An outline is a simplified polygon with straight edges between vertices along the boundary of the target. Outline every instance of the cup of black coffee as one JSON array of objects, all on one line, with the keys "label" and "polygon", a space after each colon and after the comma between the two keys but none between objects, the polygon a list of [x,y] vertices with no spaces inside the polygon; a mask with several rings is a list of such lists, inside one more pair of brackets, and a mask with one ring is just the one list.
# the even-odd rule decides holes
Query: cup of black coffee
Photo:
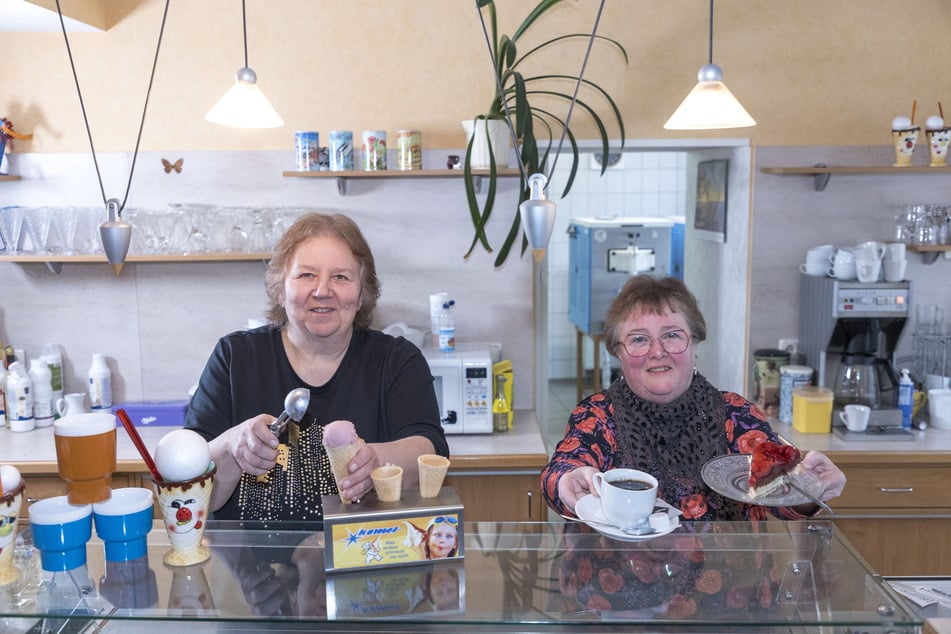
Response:
[{"label": "cup of black coffee", "polygon": [[655,505],[658,482],[653,476],[643,471],[632,469],[612,469],[605,472],[596,473],[593,477],[595,492],[601,499],[602,512],[611,523],[622,529],[635,529],[647,523]]}]

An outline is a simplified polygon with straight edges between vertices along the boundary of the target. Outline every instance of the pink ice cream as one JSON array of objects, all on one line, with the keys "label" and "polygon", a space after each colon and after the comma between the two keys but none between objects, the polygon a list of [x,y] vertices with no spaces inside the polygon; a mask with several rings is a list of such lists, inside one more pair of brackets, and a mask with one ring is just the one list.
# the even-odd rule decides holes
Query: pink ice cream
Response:
[{"label": "pink ice cream", "polygon": [[358,437],[352,422],[344,420],[338,420],[330,423],[325,426],[323,436],[323,443],[325,447],[336,447],[345,446],[357,442]]}]

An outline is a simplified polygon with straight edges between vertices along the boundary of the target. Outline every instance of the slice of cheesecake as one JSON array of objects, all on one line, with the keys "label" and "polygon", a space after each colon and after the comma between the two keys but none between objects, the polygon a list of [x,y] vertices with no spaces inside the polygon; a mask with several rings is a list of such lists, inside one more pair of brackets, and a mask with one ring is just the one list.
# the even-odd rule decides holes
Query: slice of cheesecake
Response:
[{"label": "slice of cheesecake", "polygon": [[753,449],[750,462],[749,491],[751,498],[756,498],[768,495],[782,486],[787,475],[798,471],[802,458],[802,454],[797,448],[787,445],[780,445],[767,440],[756,445]]}]

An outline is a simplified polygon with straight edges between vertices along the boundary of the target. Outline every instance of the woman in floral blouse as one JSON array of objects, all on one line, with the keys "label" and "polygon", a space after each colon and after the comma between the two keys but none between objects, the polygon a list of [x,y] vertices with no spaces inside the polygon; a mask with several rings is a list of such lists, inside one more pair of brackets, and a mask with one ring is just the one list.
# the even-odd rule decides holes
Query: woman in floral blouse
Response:
[{"label": "woman in floral blouse", "polygon": [[[622,374],[609,388],[583,400],[570,415],[567,430],[541,476],[542,490],[549,505],[557,512],[573,514],[577,500],[593,492],[592,474],[618,467],[636,468],[651,473],[660,481],[658,496],[682,511],[684,519],[717,520],[765,519],[767,509],[730,500],[709,488],[700,477],[701,466],[712,458],[728,454],[749,453],[754,445],[765,440],[778,441],[764,414],[750,402],[735,393],[718,391],[694,368],[695,347],[706,338],[706,325],[694,296],[679,279],[636,275],[626,283],[606,313],[605,342],[608,351],[620,360]],[[804,455],[802,467],[813,472],[822,484],[821,499],[826,500],[839,496],[845,486],[846,476],[823,454],[812,450]],[[817,513],[818,507],[812,503],[794,507],[772,509],[781,518],[798,519]]]}]

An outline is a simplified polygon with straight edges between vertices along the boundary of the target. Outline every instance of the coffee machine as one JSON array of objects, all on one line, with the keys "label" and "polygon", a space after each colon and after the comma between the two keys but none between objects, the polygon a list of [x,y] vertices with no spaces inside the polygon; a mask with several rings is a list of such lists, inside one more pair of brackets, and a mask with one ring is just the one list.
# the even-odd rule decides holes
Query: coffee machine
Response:
[{"label": "coffee machine", "polygon": [[833,425],[842,425],[837,412],[850,402],[864,403],[872,407],[869,428],[901,426],[901,414],[897,407],[898,378],[893,365],[894,352],[908,317],[910,304],[910,281],[896,282],[863,283],[802,274],[800,282],[799,335],[800,350],[805,356],[805,363],[817,370],[817,383],[834,391]]}]

